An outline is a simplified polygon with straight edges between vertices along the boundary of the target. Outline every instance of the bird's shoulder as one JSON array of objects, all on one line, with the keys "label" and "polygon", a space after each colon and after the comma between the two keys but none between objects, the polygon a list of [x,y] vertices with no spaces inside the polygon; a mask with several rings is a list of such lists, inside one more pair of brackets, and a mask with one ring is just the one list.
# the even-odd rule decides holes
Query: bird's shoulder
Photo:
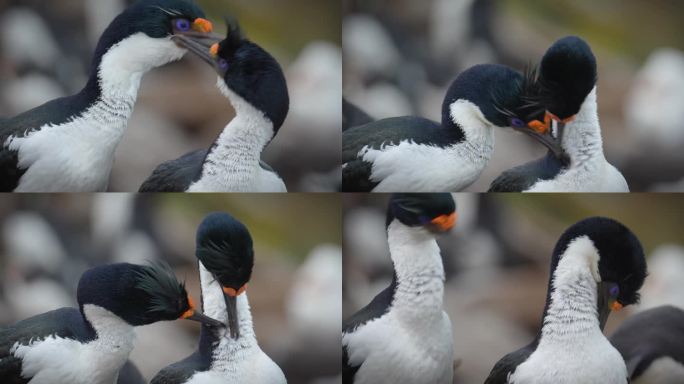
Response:
[{"label": "bird's shoulder", "polygon": [[150,383],[151,384],[179,384],[187,382],[195,373],[209,370],[211,362],[205,358],[198,351],[184,359],[168,366],[164,368],[154,376]]},{"label": "bird's shoulder", "polygon": [[397,144],[403,141],[409,141],[419,144],[442,146],[448,145],[460,141],[461,137],[456,133],[446,129],[434,121],[425,118],[412,116],[388,118],[371,122],[367,124],[351,128],[343,132],[343,164],[357,158],[359,150],[367,146],[374,149],[379,149],[382,145]]},{"label": "bird's shoulder", "polygon": [[504,384],[508,383],[508,378],[509,374],[513,373],[518,366],[528,359],[528,358],[534,351],[536,347],[536,341],[531,344],[506,355],[495,364],[485,382],[485,384]]},{"label": "bird's shoulder", "polygon": [[519,192],[527,190],[539,181],[552,179],[562,171],[563,165],[556,157],[549,153],[541,158],[510,169],[504,172],[493,181],[490,186],[488,192]]},{"label": "bird's shoulder", "polygon": [[343,325],[343,333],[352,333],[360,326],[370,321],[381,317],[388,312],[393,300],[397,285],[396,278],[395,276],[390,285],[378,294],[374,298],[370,303],[346,320]]},{"label": "bird's shoulder", "polygon": [[[80,312],[74,308],[61,308],[20,321],[12,325],[0,329],[0,376],[9,378],[20,375],[21,369],[21,360],[12,355],[12,349],[15,344],[27,345],[35,341],[43,340],[50,336],[78,340],[93,340],[96,336],[94,330],[86,324]],[[20,384],[26,381],[15,381]]]},{"label": "bird's shoulder", "polygon": [[184,192],[192,183],[198,179],[201,174],[202,166],[207,154],[208,150],[204,149],[200,149],[186,154],[174,160],[168,161],[161,164],[155,169],[150,177],[144,181],[138,192]]}]

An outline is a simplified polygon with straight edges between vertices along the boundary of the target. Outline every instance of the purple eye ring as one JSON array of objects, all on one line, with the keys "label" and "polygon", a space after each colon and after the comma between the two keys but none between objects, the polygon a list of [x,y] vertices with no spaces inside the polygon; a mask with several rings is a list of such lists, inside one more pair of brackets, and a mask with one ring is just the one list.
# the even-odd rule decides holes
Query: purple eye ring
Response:
[{"label": "purple eye ring", "polygon": [[618,285],[614,285],[610,288],[609,292],[610,296],[614,298],[618,296],[619,294],[619,287]]},{"label": "purple eye ring", "polygon": [[228,61],[222,58],[218,60],[218,67],[223,71],[227,71],[227,70],[229,66]]},{"label": "purple eye ring", "polygon": [[175,28],[182,32],[186,32],[190,30],[191,26],[190,21],[186,19],[177,19],[175,22]]},{"label": "purple eye ring", "polygon": [[525,123],[522,119],[516,118],[511,118],[510,122],[512,127],[520,128],[525,127],[526,124]]}]

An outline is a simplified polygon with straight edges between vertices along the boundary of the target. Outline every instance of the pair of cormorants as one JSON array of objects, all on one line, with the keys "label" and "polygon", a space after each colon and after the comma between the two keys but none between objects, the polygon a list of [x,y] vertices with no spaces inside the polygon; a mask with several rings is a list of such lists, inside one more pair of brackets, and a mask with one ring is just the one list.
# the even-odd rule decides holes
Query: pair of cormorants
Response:
[{"label": "pair of cormorants", "polygon": [[489,64],[477,65],[461,73],[450,86],[443,101],[441,125],[420,117],[400,117],[374,121],[359,108],[344,102],[343,165],[342,190],[348,191],[401,192],[433,192],[462,190],[479,178],[493,151],[495,127],[509,127],[531,136],[550,150],[544,158],[506,171],[491,184],[489,192],[628,192],[628,187],[623,175],[604,158],[596,101],[597,70],[595,58],[588,44],[580,38],[571,36],[560,39],[551,46],[542,59],[538,75],[533,70],[523,75],[506,66]]},{"label": "pair of cormorants", "polygon": [[[529,345],[505,356],[497,362],[485,382],[519,384],[540,383],[626,383],[631,380],[659,377],[657,383],[674,382],[684,374],[684,311],[670,306],[659,307],[631,317],[608,339],[602,332],[610,313],[637,302],[640,289],[647,275],[647,266],[640,240],[626,226],[612,219],[601,217],[590,217],[570,226],[560,237],[552,253],[547,296],[539,332]],[[451,322],[443,307],[445,277],[436,236],[452,227],[456,220],[455,202],[450,194],[417,194],[404,193],[392,195],[388,204],[386,230],[394,272],[391,284],[362,309],[344,322],[342,335],[343,383],[426,383],[451,384],[454,376],[454,360]]]},{"label": "pair of cormorants", "polygon": [[122,139],[135,104],[141,80],[145,72],[180,59],[189,50],[203,58],[219,75],[218,88],[231,101],[237,116],[226,126],[210,148],[196,151],[160,165],[142,185],[140,191],[205,191],[209,192],[238,191],[286,191],[285,184],[273,170],[260,160],[261,153],[283,124],[289,108],[287,85],[280,65],[270,54],[244,37],[235,23],[230,23],[226,39],[212,33],[212,23],[205,18],[202,10],[192,2],[181,0],[142,0],[135,3],[114,19],[102,35],[93,56],[89,79],[82,91],[73,96],[57,99],[14,117],[0,120],[0,191],[35,192],[93,192],[106,190],[114,159],[115,148]]},{"label": "pair of cormorants", "polygon": [[286,383],[282,370],[259,348],[254,332],[246,290],[253,269],[254,257],[252,238],[247,228],[229,214],[217,212],[207,215],[197,230],[196,249],[202,294],[203,315],[198,312],[183,283],[179,283],[168,264],[161,262],[146,266],[125,263],[105,265],[90,269],[81,276],[77,290],[78,308],[62,308],[33,317],[0,329],[0,382],[8,384],[30,383],[71,384],[136,384],[144,382],[134,365],[127,359],[134,346],[134,327],[165,320],[188,319],[202,322],[198,351],[186,358],[161,370],[150,382],[157,384],[206,383],[232,382],[249,383]]}]

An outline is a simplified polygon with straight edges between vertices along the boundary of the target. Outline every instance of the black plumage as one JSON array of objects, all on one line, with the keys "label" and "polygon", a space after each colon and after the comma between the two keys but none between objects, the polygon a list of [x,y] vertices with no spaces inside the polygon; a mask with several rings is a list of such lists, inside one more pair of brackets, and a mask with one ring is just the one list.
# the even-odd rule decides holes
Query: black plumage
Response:
[{"label": "black plumage", "polygon": [[669,357],[684,366],[684,310],[669,305],[658,307],[638,313],[627,318],[611,336],[610,341],[621,354],[625,361],[630,379],[635,380],[647,370],[655,360],[665,357]]},{"label": "black plumage", "polygon": [[375,120],[362,109],[343,98],[342,103],[342,130],[345,131],[350,128],[363,125],[370,123]]},{"label": "black plumage", "polygon": [[211,369],[213,351],[221,336],[218,334],[218,330],[203,326],[201,330],[200,339],[198,349],[194,353],[182,360],[167,366],[157,373],[150,383],[153,384],[179,384],[187,382],[192,376],[198,372],[204,372]]},{"label": "black plumage", "polygon": [[556,177],[565,167],[562,161],[560,160],[550,152],[544,157],[510,169],[504,172],[493,181],[490,186],[488,192],[522,192],[532,187],[535,183],[545,180],[550,180]]}]

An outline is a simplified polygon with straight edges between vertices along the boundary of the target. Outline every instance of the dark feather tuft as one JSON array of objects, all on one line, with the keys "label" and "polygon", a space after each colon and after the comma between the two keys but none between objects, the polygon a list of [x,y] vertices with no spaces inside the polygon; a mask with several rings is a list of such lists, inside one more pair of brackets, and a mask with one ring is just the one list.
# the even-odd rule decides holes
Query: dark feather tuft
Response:
[{"label": "dark feather tuft", "polygon": [[166,312],[178,308],[178,301],[187,297],[187,293],[184,282],[179,282],[170,266],[166,262],[160,261],[152,261],[149,266],[144,266],[139,270],[135,272],[137,281],[136,288],[143,290],[150,295],[150,304],[148,308],[148,312]]}]

